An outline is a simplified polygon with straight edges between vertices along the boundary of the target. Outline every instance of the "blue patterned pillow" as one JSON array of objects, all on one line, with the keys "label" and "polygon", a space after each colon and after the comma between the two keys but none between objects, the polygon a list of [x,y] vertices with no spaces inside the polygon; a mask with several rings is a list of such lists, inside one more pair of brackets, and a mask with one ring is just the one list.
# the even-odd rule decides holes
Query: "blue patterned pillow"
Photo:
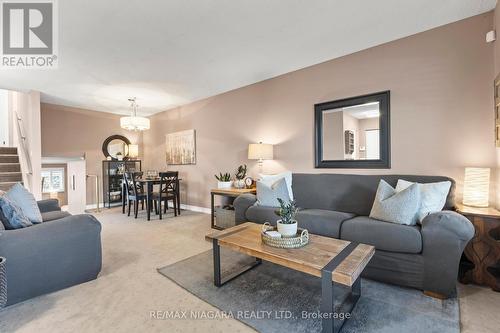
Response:
[{"label": "blue patterned pillow", "polygon": [[20,208],[7,197],[4,195],[0,197],[0,208],[2,212],[1,216],[3,225],[7,230],[24,228],[32,225],[31,221],[25,216]]},{"label": "blue patterned pillow", "polygon": [[43,221],[39,207],[33,194],[28,191],[24,186],[17,182],[5,195],[7,197],[18,207],[19,207],[24,215],[30,220],[32,224],[42,223]]}]

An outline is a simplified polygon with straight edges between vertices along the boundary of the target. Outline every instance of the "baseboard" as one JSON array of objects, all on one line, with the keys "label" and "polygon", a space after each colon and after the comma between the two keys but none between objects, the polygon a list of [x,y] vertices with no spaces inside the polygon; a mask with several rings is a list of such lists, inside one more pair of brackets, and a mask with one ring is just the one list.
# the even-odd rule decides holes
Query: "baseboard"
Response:
[{"label": "baseboard", "polygon": [[[86,210],[93,209],[97,209],[97,204],[90,204],[85,206],[87,207],[85,208]],[[104,203],[100,203],[99,205],[99,209],[105,208],[104,207]],[[116,207],[118,207],[117,205]]]},{"label": "baseboard", "polygon": [[181,209],[190,210],[190,211],[199,212],[206,214],[211,214],[211,210],[212,209],[203,207],[195,206],[191,205],[181,204]]},{"label": "baseboard", "polygon": [[[206,214],[211,214],[211,209],[209,208],[202,207],[191,205],[181,204],[181,209],[188,210],[196,212],[198,212]],[[89,204],[91,205],[86,205],[86,210],[95,209],[97,208],[97,204]],[[102,209],[104,208],[104,204],[102,203],[100,203],[99,208]],[[115,207],[119,207],[119,204],[118,206]]]}]

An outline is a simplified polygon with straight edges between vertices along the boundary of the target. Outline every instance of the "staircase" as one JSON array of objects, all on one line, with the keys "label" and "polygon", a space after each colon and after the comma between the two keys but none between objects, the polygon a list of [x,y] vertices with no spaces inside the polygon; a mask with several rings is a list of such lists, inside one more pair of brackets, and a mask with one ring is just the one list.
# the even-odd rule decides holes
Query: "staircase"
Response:
[{"label": "staircase", "polygon": [[5,191],[9,190],[12,186],[18,182],[22,182],[22,174],[21,172],[17,148],[13,147],[0,147],[0,190]]}]

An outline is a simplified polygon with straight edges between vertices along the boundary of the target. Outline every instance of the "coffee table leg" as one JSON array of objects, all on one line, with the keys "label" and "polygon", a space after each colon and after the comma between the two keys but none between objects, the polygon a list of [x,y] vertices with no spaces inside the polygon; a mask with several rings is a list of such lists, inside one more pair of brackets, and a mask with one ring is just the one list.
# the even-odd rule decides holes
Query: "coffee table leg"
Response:
[{"label": "coffee table leg", "polygon": [[322,333],[338,333],[347,319],[344,316],[345,313],[350,313],[354,308],[360,296],[361,279],[359,276],[350,289],[351,289],[348,296],[344,302],[337,307],[335,305],[335,295],[334,288],[337,284],[332,281],[332,273],[343,260],[356,248],[358,244],[354,242],[352,242],[347,246],[322,269],[321,278],[322,290],[322,294],[320,310],[323,315],[322,324]]},{"label": "coffee table leg", "polygon": [[214,275],[214,284],[216,287],[220,287],[239,276],[259,265],[263,261],[259,258],[255,258],[256,260],[255,262],[249,265],[245,266],[239,270],[227,276],[223,279],[221,274],[220,251],[220,246],[218,243],[218,239],[213,239],[213,253]]},{"label": "coffee table leg", "polygon": [[221,279],[220,257],[220,247],[217,239],[213,239],[213,254],[214,274],[214,284],[217,288],[222,286]]}]

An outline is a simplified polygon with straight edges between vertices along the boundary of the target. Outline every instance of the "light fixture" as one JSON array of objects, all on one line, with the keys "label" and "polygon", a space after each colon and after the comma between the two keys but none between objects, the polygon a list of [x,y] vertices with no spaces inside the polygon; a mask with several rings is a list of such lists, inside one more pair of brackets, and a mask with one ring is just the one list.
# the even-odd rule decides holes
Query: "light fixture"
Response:
[{"label": "light fixture", "polygon": [[134,159],[138,157],[139,153],[138,145],[134,144],[130,144],[129,146],[128,144],[128,157]]},{"label": "light fixture", "polygon": [[131,116],[125,117],[120,117],[120,124],[121,128],[128,130],[138,131],[142,131],[150,129],[150,121],[148,118],[137,116],[137,110],[138,106],[136,102],[136,97],[127,99],[131,102],[132,111]]},{"label": "light fixture", "polygon": [[468,206],[479,207],[489,207],[489,202],[490,168],[471,168],[467,167],[469,168],[465,168],[464,190],[463,193],[463,204]]},{"label": "light fixture", "polygon": [[273,158],[273,145],[271,144],[264,144],[261,142],[257,144],[249,144],[248,149],[248,159],[254,160],[258,160],[260,171],[261,173],[262,171],[263,160],[272,160]]}]

